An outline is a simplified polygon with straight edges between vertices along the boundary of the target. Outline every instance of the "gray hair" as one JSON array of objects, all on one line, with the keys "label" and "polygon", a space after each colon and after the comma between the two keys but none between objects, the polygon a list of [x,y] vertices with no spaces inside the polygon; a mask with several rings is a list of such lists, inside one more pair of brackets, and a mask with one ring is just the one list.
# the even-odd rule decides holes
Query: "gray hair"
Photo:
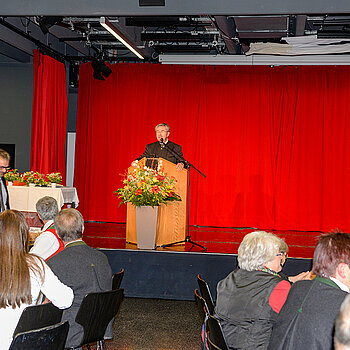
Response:
[{"label": "gray hair", "polygon": [[82,236],[84,225],[84,220],[82,215],[78,210],[71,208],[67,208],[69,209],[64,209],[57,214],[54,219],[54,223],[56,231],[64,243],[68,242],[82,238]]},{"label": "gray hair", "polygon": [[164,123],[161,123],[159,124],[155,127],[155,131],[157,131],[157,128],[162,126],[166,128],[168,133],[170,130],[170,128],[168,124]]},{"label": "gray hair", "polygon": [[338,315],[336,320],[334,337],[335,349],[350,349],[350,295],[347,295],[342,304]]},{"label": "gray hair", "polygon": [[283,253],[288,251],[288,247],[286,243],[281,239],[275,235],[271,233],[263,231],[255,231],[246,235],[240,245],[238,249],[238,264],[240,268],[250,271],[258,270],[263,268],[264,264],[272,260],[276,257],[276,253],[279,252]]},{"label": "gray hair", "polygon": [[36,204],[36,210],[38,214],[42,220],[53,220],[56,215],[59,213],[57,201],[54,198],[49,196],[46,196],[39,199]]}]

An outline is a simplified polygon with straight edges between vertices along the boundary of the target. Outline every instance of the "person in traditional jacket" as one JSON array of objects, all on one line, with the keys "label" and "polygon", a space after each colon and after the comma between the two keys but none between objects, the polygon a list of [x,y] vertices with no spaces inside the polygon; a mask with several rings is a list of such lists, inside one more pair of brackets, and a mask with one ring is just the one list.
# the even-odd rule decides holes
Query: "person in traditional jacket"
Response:
[{"label": "person in traditional jacket", "polygon": [[293,284],[285,304],[280,312],[273,330],[268,350],[281,350],[303,349],[312,350],[328,350],[333,349],[333,342],[334,324],[342,302],[349,292],[350,282],[350,235],[343,233],[337,232],[325,235],[322,235],[319,239],[315,249],[313,263],[313,271],[317,276],[311,281],[299,281]]},{"label": "person in traditional jacket", "polygon": [[164,123],[156,125],[155,129],[157,141],[147,145],[144,152],[141,156],[136,159],[139,160],[145,157],[148,158],[156,158],[161,157],[171,162],[176,164],[177,171],[181,171],[185,167],[186,169],[186,161],[184,160],[181,146],[169,140],[170,130],[169,124]]},{"label": "person in traditional jacket", "polygon": [[215,311],[215,315],[221,323],[226,340],[230,349],[242,349],[259,350],[267,348],[272,330],[278,315],[286,299],[291,286],[290,282],[279,275],[285,259],[285,255],[288,248],[285,242],[274,234],[262,231],[256,231],[246,235],[238,248],[238,262],[239,268],[232,272],[224,279],[219,282],[217,288],[217,297]]},{"label": "person in traditional jacket", "polygon": [[54,218],[59,212],[58,208],[58,204],[55,198],[48,196],[46,196],[41,198],[37,201],[36,206],[37,213],[39,217],[44,224],[42,228],[42,232],[36,239],[33,246],[30,251],[30,253],[35,254],[47,261],[56,254],[64,249],[64,244],[58,235],[55,228],[54,223]]}]

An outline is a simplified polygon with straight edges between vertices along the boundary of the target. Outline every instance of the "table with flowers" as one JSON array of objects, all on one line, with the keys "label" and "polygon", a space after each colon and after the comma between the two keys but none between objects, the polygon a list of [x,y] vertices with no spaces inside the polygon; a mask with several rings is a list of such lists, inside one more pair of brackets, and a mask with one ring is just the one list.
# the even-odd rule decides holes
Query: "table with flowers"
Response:
[{"label": "table with flowers", "polygon": [[19,186],[8,186],[10,206],[11,209],[15,209],[20,211],[31,212],[36,212],[36,202],[41,198],[45,196],[49,196],[56,199],[60,209],[64,204],[70,204],[74,207],[77,207],[79,203],[77,192],[75,187],[59,187],[53,188],[53,187]]}]

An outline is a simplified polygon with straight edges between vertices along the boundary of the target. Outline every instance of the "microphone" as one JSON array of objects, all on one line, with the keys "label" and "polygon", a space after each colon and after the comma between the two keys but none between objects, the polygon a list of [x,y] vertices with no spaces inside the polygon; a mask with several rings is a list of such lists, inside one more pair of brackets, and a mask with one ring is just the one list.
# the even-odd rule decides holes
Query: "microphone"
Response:
[{"label": "microphone", "polygon": [[165,146],[163,138],[161,138],[160,141],[161,150],[163,150]]}]

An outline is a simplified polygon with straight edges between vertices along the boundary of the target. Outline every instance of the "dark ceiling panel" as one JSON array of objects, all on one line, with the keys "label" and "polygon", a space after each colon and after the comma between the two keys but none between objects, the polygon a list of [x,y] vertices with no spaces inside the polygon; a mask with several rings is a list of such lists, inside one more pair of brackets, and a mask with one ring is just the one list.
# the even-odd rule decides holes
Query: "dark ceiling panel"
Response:
[{"label": "dark ceiling panel", "polygon": [[12,0],[10,1],[2,1],[0,7],[0,12],[4,17],[9,15],[16,16],[45,15],[58,16],[68,16],[72,15],[79,16],[138,16],[146,15],[150,16],[165,15],[196,15],[200,14],[223,15],[267,15],[275,14],[279,15],[284,14],[321,14],[319,13],[337,14],[350,13],[350,2],[347,0],[292,0],[268,0],[270,1],[252,0],[239,1],[225,0],[216,1],[210,0],[167,0],[164,6],[139,6],[139,0],[73,0],[62,0],[58,1],[38,0]]}]

